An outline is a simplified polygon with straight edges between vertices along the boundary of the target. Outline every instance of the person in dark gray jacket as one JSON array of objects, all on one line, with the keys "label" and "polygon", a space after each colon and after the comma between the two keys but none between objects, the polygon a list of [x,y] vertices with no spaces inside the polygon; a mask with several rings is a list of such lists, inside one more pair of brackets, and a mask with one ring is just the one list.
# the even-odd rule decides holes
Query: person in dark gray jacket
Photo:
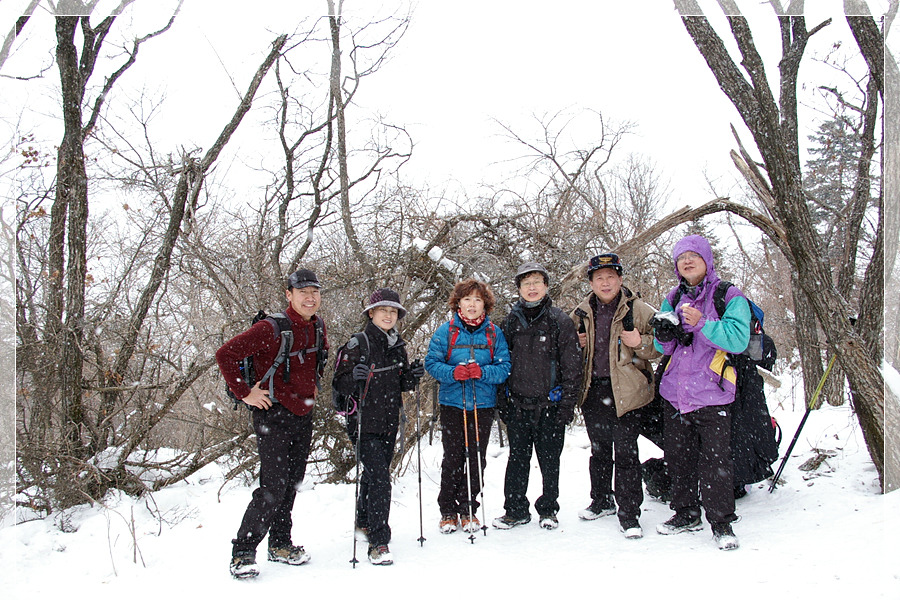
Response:
[{"label": "person in dark gray jacket", "polygon": [[548,294],[549,275],[545,268],[536,262],[527,262],[519,267],[515,280],[520,297],[502,326],[511,354],[511,372],[506,384],[499,390],[498,403],[500,418],[506,423],[510,451],[504,483],[505,514],[492,522],[497,529],[507,529],[530,522],[529,501],[526,496],[533,448],[537,456],[542,475],[543,491],[534,504],[543,528],[554,529],[558,526],[560,458],[564,443],[565,427],[573,418],[581,381],[581,358],[578,338],[574,323],[566,313],[554,306]]},{"label": "person in dark gray jacket", "polygon": [[419,360],[409,364],[405,342],[397,331],[397,324],[407,313],[395,291],[385,288],[373,292],[364,311],[368,322],[361,334],[355,334],[337,353],[332,387],[352,401],[342,412],[347,418],[347,433],[359,453],[358,458],[363,468],[356,510],[356,534],[369,542],[368,558],[373,565],[390,565],[394,561],[388,545],[391,538],[391,529],[388,522],[391,502],[391,486],[390,469],[403,406],[401,392],[412,391],[424,373],[424,367]]}]

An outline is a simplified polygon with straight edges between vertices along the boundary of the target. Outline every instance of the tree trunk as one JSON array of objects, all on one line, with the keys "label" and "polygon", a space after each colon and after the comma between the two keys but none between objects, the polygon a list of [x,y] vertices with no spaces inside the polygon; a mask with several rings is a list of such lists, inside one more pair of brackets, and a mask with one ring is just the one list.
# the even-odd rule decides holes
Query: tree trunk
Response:
[{"label": "tree trunk", "polygon": [[[63,411],[65,437],[73,447],[72,452],[79,456],[80,436],[84,418],[81,383],[83,356],[82,351],[86,262],[86,228],[88,212],[88,200],[87,177],[83,153],[82,116],[81,110],[84,86],[74,39],[80,17],[56,17],[57,57],[61,81],[64,135],[58,151],[57,190],[52,216],[50,250],[51,285],[49,289],[52,308],[47,322],[52,325],[61,318],[64,298],[66,318],[61,337],[60,388]],[[65,295],[63,299],[62,284],[63,225],[68,217],[68,264],[65,270]]]},{"label": "tree trunk", "polygon": [[340,20],[342,16],[335,9],[334,0],[328,0],[329,17],[332,42],[332,56],[330,81],[331,101],[335,111],[335,123],[337,130],[337,154],[339,171],[341,215],[345,234],[354,256],[371,279],[373,275],[369,263],[364,254],[353,225],[349,193],[350,186],[347,157],[345,108],[341,83]]}]

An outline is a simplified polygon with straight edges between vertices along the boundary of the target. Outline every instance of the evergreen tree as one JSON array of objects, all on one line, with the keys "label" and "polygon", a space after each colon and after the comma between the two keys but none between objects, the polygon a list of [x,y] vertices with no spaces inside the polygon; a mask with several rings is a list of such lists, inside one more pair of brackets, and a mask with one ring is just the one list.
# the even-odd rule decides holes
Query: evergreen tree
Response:
[{"label": "evergreen tree", "polygon": [[824,242],[823,246],[831,259],[838,260],[842,252],[842,242],[846,232],[848,207],[856,182],[856,168],[862,145],[859,136],[848,119],[839,117],[822,123],[815,134],[807,136],[812,144],[807,150],[811,158],[807,162],[803,181],[813,218]]}]

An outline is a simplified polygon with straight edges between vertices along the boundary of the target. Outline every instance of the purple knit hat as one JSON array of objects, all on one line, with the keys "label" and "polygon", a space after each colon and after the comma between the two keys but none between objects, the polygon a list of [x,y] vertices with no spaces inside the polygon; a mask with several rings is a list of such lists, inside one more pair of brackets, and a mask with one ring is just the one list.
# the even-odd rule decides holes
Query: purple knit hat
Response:
[{"label": "purple knit hat", "polygon": [[400,303],[399,295],[391,289],[387,288],[383,288],[375,291],[371,294],[368,304],[362,313],[367,316],[369,310],[379,306],[386,306],[393,307],[398,309],[398,318],[402,320],[408,312]]}]

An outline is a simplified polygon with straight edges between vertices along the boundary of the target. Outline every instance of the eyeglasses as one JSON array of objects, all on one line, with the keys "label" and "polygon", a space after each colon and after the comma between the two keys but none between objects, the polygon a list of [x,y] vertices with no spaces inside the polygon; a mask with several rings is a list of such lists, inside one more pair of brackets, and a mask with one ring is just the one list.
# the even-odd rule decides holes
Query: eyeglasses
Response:
[{"label": "eyeglasses", "polygon": [[538,280],[534,281],[525,281],[521,282],[521,287],[534,288],[540,287],[544,284],[543,280]]},{"label": "eyeglasses", "polygon": [[703,259],[700,255],[694,252],[689,251],[683,253],[677,257],[676,262],[680,263],[688,260],[692,260]]}]

